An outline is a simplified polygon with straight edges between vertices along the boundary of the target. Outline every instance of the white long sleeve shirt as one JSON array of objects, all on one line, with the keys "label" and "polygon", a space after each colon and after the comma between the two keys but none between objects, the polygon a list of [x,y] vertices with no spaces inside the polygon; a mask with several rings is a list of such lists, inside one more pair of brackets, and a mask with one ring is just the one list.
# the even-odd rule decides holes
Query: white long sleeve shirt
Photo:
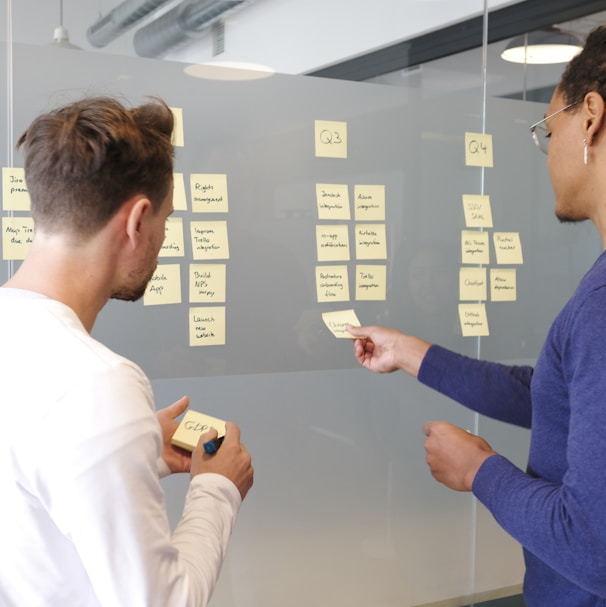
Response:
[{"label": "white long sleeve shirt", "polygon": [[0,519],[0,607],[98,607],[166,607],[205,606],[213,592],[241,501],[237,487],[226,478],[215,474],[200,474],[190,483],[181,520],[171,536],[158,466],[163,442],[149,381],[137,365],[119,356],[91,337],[70,308],[56,301],[26,291],[0,288],[0,492],[3,504]]}]

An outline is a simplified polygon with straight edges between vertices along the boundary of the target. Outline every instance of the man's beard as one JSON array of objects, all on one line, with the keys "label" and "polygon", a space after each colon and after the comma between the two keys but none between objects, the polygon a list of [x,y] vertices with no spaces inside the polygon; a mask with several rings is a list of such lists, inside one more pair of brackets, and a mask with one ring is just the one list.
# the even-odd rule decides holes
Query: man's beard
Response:
[{"label": "man's beard", "polygon": [[113,293],[110,298],[118,300],[135,302],[139,300],[144,294],[146,290],[147,283],[139,288],[133,289],[123,288]]},{"label": "man's beard", "polygon": [[127,286],[120,288],[109,297],[112,299],[135,302],[139,300],[145,293],[147,286],[151,279],[157,267],[157,262],[154,267],[145,280],[144,280],[135,286]]},{"label": "man's beard", "polygon": [[563,224],[568,223],[579,223],[587,220],[587,218],[575,217],[562,213],[560,213],[556,212],[555,215],[559,222]]}]

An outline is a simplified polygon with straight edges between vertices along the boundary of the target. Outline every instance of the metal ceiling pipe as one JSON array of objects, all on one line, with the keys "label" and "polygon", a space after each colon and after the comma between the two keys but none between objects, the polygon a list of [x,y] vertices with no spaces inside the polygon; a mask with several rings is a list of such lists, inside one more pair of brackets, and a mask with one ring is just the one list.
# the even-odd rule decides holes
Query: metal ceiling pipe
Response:
[{"label": "metal ceiling pipe", "polygon": [[156,57],[187,40],[196,38],[201,35],[216,22],[224,18],[229,13],[251,2],[253,0],[187,0],[178,6],[170,10],[158,19],[139,29],[135,34],[133,41],[135,50],[140,57]]},{"label": "metal ceiling pipe", "polygon": [[125,0],[88,28],[87,33],[87,38],[90,44],[96,47],[101,47],[105,46],[150,14],[173,0]]}]

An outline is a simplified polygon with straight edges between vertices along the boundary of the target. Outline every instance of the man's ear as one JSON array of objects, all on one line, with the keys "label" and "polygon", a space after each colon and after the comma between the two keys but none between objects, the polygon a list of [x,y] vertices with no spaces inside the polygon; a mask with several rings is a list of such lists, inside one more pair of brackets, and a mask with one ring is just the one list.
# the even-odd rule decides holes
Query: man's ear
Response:
[{"label": "man's ear", "polygon": [[597,91],[591,91],[585,95],[583,105],[584,117],[584,121],[583,125],[585,130],[587,142],[591,144],[593,140],[600,132],[604,125],[606,106],[603,98]]},{"label": "man's ear", "polygon": [[126,207],[126,224],[125,222],[126,235],[133,248],[136,248],[141,242],[142,229],[145,221],[153,209],[151,201],[143,195],[137,195],[125,203]]}]

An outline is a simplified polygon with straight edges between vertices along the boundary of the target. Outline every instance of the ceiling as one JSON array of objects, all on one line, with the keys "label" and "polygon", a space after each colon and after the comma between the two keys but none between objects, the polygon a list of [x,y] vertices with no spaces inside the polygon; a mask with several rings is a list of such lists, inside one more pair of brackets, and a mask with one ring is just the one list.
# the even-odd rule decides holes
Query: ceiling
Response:
[{"label": "ceiling", "polygon": [[[537,11],[542,4],[544,14],[567,14],[597,7],[602,9],[553,24],[584,38],[590,30],[606,21],[606,2],[577,0],[571,8],[569,0],[492,0],[488,24],[495,24],[496,31],[489,34],[484,73],[480,31],[483,26],[482,11],[468,12],[485,5],[478,0],[373,0],[373,4],[354,0],[255,0],[228,19],[226,37],[228,49],[224,56],[231,59],[237,48],[241,59],[269,65],[284,73],[299,73],[396,85],[413,85],[435,90],[462,91],[481,90],[485,77],[488,95],[548,100],[564,66],[522,66],[501,61],[500,54],[511,36],[490,42],[490,37],[518,34],[525,23],[537,23]],[[42,3],[38,0],[0,0],[9,4],[12,26],[10,34],[12,41],[30,44],[49,44],[54,28],[61,23],[69,32],[70,42],[87,51],[135,55],[132,42],[133,32],[128,32],[103,49],[96,49],[87,42],[86,31],[89,26],[120,4],[120,0],[59,0]],[[192,62],[210,59],[211,36],[207,35],[166,54],[165,59]],[[468,5],[467,13],[449,13],[455,5]],[[168,1],[165,11],[179,4],[179,0]],[[314,1],[318,10],[322,6],[321,17],[314,15]],[[303,15],[312,14],[311,21],[305,23]],[[419,56],[423,61],[409,63]],[[405,35],[413,30],[417,36]],[[406,24],[400,17],[407,14]]]}]

